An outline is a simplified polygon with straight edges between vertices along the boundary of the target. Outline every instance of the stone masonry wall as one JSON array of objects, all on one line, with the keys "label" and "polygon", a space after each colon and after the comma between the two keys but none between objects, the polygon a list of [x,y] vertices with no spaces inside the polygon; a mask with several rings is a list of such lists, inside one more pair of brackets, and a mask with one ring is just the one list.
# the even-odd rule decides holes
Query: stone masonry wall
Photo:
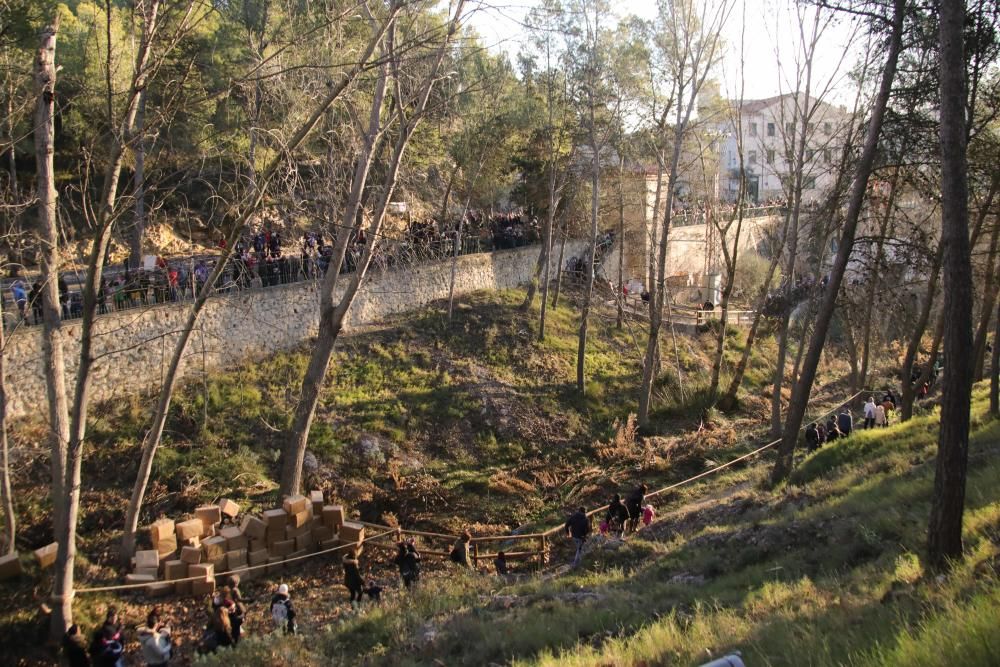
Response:
[{"label": "stone masonry wall", "polygon": [[[222,295],[210,299],[200,316],[198,329],[189,340],[181,375],[223,368],[294,348],[316,333],[318,326],[318,292],[316,283],[305,282]],[[162,305],[100,316],[95,324],[94,351],[97,358],[93,371],[92,398],[97,402],[159,389],[179,331],[183,326],[191,305],[182,303]],[[447,298],[450,279],[451,261],[441,261],[395,271],[373,272],[362,286],[344,324],[347,331],[397,313],[416,309],[438,299]],[[9,415],[16,417],[30,413],[45,414],[47,402],[41,355],[41,327],[22,328],[9,337],[6,351]],[[537,260],[539,246],[459,257],[455,291],[458,295],[474,291],[512,288],[528,283]],[[63,324],[68,387],[72,390],[79,354],[80,321],[69,321]],[[586,241],[567,242],[566,257],[584,252]],[[552,271],[559,269],[553,258]]]}]

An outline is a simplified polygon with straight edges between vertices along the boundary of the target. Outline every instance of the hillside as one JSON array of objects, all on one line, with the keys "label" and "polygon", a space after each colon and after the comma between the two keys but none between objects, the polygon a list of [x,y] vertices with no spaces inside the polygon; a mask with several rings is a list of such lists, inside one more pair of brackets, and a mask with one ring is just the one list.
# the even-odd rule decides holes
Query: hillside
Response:
[{"label": "hillside", "polygon": [[[788,487],[764,492],[760,484],[767,468],[766,457],[742,470],[725,473],[686,489],[660,508],[662,518],[624,543],[596,538],[580,571],[549,570],[541,577],[528,573],[509,583],[489,575],[464,575],[452,570],[429,575],[413,595],[394,590],[380,606],[344,616],[333,626],[313,626],[299,639],[265,636],[244,643],[234,654],[223,652],[203,664],[251,664],[488,665],[695,665],[738,649],[748,665],[996,665],[1000,649],[1000,581],[1000,488],[999,422],[987,419],[985,391],[976,393],[965,533],[967,557],[947,576],[931,576],[921,565],[934,464],[937,413],[927,414],[883,430],[862,432],[803,459]],[[323,591],[318,605],[344,597],[336,588]]]}]

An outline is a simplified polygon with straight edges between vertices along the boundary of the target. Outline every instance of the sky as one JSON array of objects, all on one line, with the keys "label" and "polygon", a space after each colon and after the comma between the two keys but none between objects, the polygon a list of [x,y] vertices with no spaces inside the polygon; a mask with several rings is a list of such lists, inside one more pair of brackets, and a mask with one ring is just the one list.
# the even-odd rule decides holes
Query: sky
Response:
[{"label": "sky", "polygon": [[[798,32],[793,0],[734,0],[736,4],[730,17],[722,32],[727,48],[723,63],[716,75],[723,93],[729,97],[737,97],[739,85],[740,44],[743,43],[744,77],[744,99],[758,99],[792,91],[794,87],[794,54],[802,52],[795,39]],[[845,74],[856,61],[862,39],[854,34],[855,25],[845,18],[840,18],[824,28],[814,66],[814,81],[831,88],[830,101],[850,106],[854,92]],[[473,9],[470,21],[490,49],[507,51],[514,63],[526,37],[522,22],[535,0],[477,0],[469,4]],[[632,14],[651,20],[656,15],[656,2],[652,0],[611,0],[618,16]]]}]

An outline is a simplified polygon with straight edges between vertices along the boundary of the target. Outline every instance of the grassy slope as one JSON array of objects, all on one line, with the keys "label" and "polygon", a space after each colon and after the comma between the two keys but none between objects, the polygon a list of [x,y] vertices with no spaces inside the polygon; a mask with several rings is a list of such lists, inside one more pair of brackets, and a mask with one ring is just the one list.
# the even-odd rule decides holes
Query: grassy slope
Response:
[{"label": "grassy slope", "polygon": [[[239,660],[275,665],[291,659],[297,664],[365,664],[692,665],[737,648],[750,665],[996,665],[1000,649],[1000,588],[997,581],[1000,545],[1000,422],[987,420],[985,392],[975,394],[965,535],[967,556],[947,578],[926,574],[921,563],[933,476],[937,414],[924,415],[885,430],[864,432],[804,459],[789,485],[773,493],[757,490],[767,462],[730,473],[675,497],[669,505],[682,507],[619,548],[597,543],[581,571],[564,576],[507,584],[480,576],[440,575],[426,582],[415,596],[393,596],[382,606],[296,641],[264,637],[241,647]],[[713,501],[682,509],[688,503],[719,489],[729,490]],[[213,657],[208,664],[230,664],[235,656]]]}]

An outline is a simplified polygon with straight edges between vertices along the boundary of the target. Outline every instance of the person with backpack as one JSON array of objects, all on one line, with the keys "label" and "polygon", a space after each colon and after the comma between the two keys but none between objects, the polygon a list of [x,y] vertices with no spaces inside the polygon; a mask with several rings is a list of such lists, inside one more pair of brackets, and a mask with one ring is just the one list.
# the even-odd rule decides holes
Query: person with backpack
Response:
[{"label": "person with backpack", "polygon": [[805,439],[807,451],[812,452],[819,448],[819,439],[816,422],[811,422],[805,430]]},{"label": "person with backpack", "polygon": [[579,507],[576,512],[567,519],[565,526],[567,536],[571,538],[575,545],[575,553],[572,565],[575,568],[581,564],[584,545],[587,538],[591,531],[591,527],[590,520],[586,514],[585,508]]},{"label": "person with backpack", "polygon": [[270,608],[272,620],[277,630],[281,630],[288,634],[296,634],[295,612],[290,597],[288,584],[281,584],[272,598]]},{"label": "person with backpack", "polygon": [[419,579],[419,567],[420,555],[416,550],[414,545],[411,541],[407,543],[401,542],[396,546],[398,550],[394,562],[398,569],[405,588],[408,588]]},{"label": "person with backpack", "polygon": [[620,495],[616,493],[609,504],[608,510],[606,516],[609,532],[616,533],[619,539],[623,537],[626,524],[629,518],[629,514],[628,510],[622,502]]},{"label": "person with backpack", "polygon": [[91,662],[88,656],[86,646],[77,624],[72,624],[64,635],[62,642],[63,653],[69,667],[91,667]]},{"label": "person with backpack", "polygon": [[638,530],[642,514],[642,509],[647,489],[646,484],[640,484],[626,499],[625,504],[629,517],[628,524],[626,532],[634,532]]},{"label": "person with backpack", "polygon": [[160,621],[160,608],[154,607],[147,617],[146,625],[137,628],[137,634],[140,644],[141,657],[147,667],[164,667],[169,663],[172,653],[172,646],[169,627]]},{"label": "person with backpack", "polygon": [[90,648],[91,660],[94,667],[124,667],[124,644],[117,609],[110,606],[107,611],[105,621],[101,628],[95,632]]},{"label": "person with backpack", "polygon": [[344,583],[350,593],[350,602],[352,607],[358,606],[362,601],[365,585],[361,574],[356,550],[352,550],[343,556],[342,564],[344,575]]},{"label": "person with backpack", "polygon": [[837,418],[837,422],[838,428],[842,436],[846,437],[850,436],[853,430],[853,418],[850,413],[849,409],[845,406]]},{"label": "person with backpack", "polygon": [[471,569],[471,560],[469,556],[469,550],[472,537],[470,530],[465,530],[459,538],[455,542],[449,556],[451,561],[465,568]]}]

